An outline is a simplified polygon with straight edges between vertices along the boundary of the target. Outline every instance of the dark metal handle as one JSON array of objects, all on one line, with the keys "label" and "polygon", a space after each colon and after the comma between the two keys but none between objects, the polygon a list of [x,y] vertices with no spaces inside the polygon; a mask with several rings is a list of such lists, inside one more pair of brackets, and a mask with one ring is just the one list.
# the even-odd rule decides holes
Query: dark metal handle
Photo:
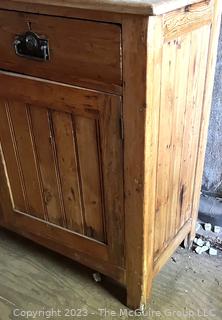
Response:
[{"label": "dark metal handle", "polygon": [[41,61],[45,61],[49,60],[49,45],[48,40],[44,39],[42,39],[35,33],[29,31],[23,34],[17,36],[14,42],[14,46],[16,54],[20,56]]}]

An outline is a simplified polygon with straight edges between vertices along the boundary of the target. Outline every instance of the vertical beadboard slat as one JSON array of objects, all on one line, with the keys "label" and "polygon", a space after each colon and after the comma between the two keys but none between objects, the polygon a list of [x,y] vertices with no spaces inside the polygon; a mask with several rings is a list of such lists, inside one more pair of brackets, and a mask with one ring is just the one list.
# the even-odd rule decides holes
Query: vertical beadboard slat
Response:
[{"label": "vertical beadboard slat", "polygon": [[103,221],[102,206],[101,190],[100,179],[99,159],[98,154],[96,128],[96,119],[89,119],[75,116],[76,133],[80,163],[80,169],[82,181],[83,198],[84,202],[85,214],[85,224],[86,235],[101,241],[104,241]]},{"label": "vertical beadboard slat", "polygon": [[18,156],[17,147],[15,142],[14,133],[12,129],[10,116],[8,108],[8,103],[0,100],[0,130],[1,144],[7,172],[8,183],[10,184],[10,193],[13,207],[18,210],[26,212],[28,211],[28,207],[26,199],[26,192],[24,183],[24,179],[21,168],[20,161]]},{"label": "vertical beadboard slat", "polygon": [[30,109],[30,113],[35,141],[36,149],[37,157],[38,155],[39,165],[43,186],[43,195],[48,217],[49,222],[64,226],[64,219],[61,214],[61,205],[59,199],[59,195],[57,183],[56,170],[54,160],[52,145],[52,140],[50,131],[48,115],[48,111],[46,108],[42,108],[32,107]]},{"label": "vertical beadboard slat", "polygon": [[54,130],[55,137],[55,141],[57,152],[58,163],[61,181],[61,185],[67,222],[67,228],[82,234],[84,233],[83,227],[84,223],[82,215],[82,211],[80,199],[80,191],[78,177],[77,156],[75,142],[72,119],[71,115],[67,113],[57,112],[52,112],[52,118]]},{"label": "vertical beadboard slat", "polygon": [[20,161],[22,175],[23,175],[27,201],[28,205],[28,213],[39,218],[44,218],[44,207],[42,203],[40,186],[39,183],[36,165],[34,156],[34,152],[30,135],[28,121],[26,111],[26,105],[23,103],[11,102],[8,111],[8,115],[11,120],[11,131],[14,132],[14,144],[16,147]]}]

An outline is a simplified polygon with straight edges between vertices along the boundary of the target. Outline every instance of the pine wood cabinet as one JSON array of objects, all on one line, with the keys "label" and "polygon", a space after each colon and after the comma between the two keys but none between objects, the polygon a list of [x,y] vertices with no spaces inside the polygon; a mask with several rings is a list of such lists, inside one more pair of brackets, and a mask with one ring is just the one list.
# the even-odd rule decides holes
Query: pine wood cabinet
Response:
[{"label": "pine wood cabinet", "polygon": [[101,1],[70,1],[24,0],[2,1],[0,5],[0,177],[0,225],[56,251],[111,277],[127,288],[127,305],[132,308],[145,306],[151,290],[152,280],[176,248],[185,238],[188,245],[194,238],[212,92],[221,12],[221,2],[217,0],[207,1],[181,1],[177,0],[157,1],[104,1],[101,7]]}]

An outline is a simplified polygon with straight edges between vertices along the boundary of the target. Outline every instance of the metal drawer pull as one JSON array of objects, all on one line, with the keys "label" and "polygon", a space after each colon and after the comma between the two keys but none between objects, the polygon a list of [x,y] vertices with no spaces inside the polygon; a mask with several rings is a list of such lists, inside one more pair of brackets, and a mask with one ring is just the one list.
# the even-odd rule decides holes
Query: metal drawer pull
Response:
[{"label": "metal drawer pull", "polygon": [[42,39],[35,33],[29,31],[23,34],[17,36],[14,42],[14,46],[16,54],[20,56],[41,61],[45,61],[49,60],[49,45],[48,40],[44,39]]}]

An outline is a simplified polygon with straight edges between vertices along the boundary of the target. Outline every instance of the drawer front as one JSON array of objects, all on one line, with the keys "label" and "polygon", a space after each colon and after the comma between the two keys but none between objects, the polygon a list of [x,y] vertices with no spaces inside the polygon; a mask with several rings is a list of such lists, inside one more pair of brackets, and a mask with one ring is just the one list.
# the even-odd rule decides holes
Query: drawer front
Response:
[{"label": "drawer front", "polygon": [[[121,92],[122,79],[121,72],[121,29],[119,25],[65,18],[15,12],[0,10],[0,69],[11,71],[65,83],[77,85],[110,92]],[[37,60],[19,56],[16,53],[14,43],[18,36],[23,35],[30,31],[38,35],[40,38],[48,41],[49,51],[49,60],[45,61]]]}]

